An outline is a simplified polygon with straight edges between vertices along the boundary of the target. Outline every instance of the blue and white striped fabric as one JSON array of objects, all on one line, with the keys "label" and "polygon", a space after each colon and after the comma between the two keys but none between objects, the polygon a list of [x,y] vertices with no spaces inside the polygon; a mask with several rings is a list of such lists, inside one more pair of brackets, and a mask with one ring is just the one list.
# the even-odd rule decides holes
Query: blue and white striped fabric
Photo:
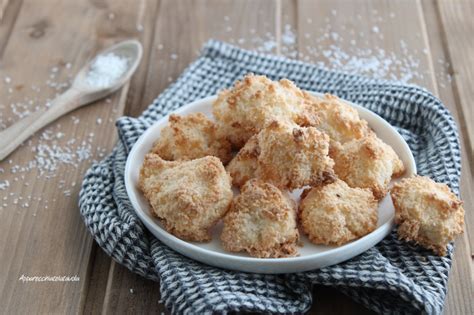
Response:
[{"label": "blue and white striped fabric", "polygon": [[211,41],[205,47],[201,56],[185,70],[178,80],[160,95],[139,118],[123,117],[117,123],[120,139],[113,151],[107,158],[91,167],[85,176],[80,195],[80,210],[86,225],[104,251],[120,264],[143,276],[160,282],[161,296],[173,314],[205,314],[244,311],[284,314],[304,313],[310,308],[312,301],[312,284],[318,284],[333,287],[378,313],[406,314],[411,313],[441,314],[443,308],[453,248],[450,244],[447,257],[439,257],[419,247],[398,241],[394,231],[380,243],[366,252],[344,263],[305,273],[281,275],[268,275],[244,273],[224,270],[202,264],[178,254],[153,237],[135,215],[125,190],[123,173],[128,152],[141,134],[154,122],[164,115],[190,102],[214,94],[223,87],[228,87],[248,73],[263,74],[273,79],[287,78],[295,82],[300,88],[320,92],[328,92],[368,108],[383,117],[396,128],[407,141],[415,157],[419,173],[445,183],[458,193],[460,172],[460,150],[456,126],[449,112],[437,98],[422,88],[321,69],[313,65],[276,56],[264,55],[240,49],[221,42]]}]

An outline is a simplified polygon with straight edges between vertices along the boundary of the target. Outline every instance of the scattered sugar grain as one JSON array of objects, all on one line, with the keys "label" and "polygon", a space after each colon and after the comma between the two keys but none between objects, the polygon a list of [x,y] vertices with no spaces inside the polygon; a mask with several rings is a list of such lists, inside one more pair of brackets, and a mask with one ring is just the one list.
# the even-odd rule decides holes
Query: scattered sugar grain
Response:
[{"label": "scattered sugar grain", "polygon": [[286,45],[291,45],[295,44],[296,40],[296,36],[294,32],[291,30],[291,26],[290,24],[286,24],[285,27],[285,29],[282,35],[282,43]]},{"label": "scattered sugar grain", "polygon": [[271,52],[277,45],[275,41],[267,41],[263,43],[262,47],[259,47],[259,50],[266,52]]},{"label": "scattered sugar grain", "polygon": [[90,69],[87,74],[86,79],[87,83],[91,86],[96,87],[106,87],[110,86],[118,80],[123,74],[127,69],[128,62],[128,58],[123,57],[117,55],[113,53],[108,53],[104,55],[100,55],[96,58],[92,64]]},{"label": "scattered sugar grain", "polygon": [[10,187],[10,184],[8,180],[3,180],[1,181],[0,182],[0,190],[4,190]]},{"label": "scattered sugar grain", "polygon": [[340,37],[338,33],[332,32],[330,35],[332,39],[332,40],[337,41],[341,38]]},{"label": "scattered sugar grain", "polygon": [[91,157],[91,146],[86,144],[87,145],[83,145],[76,150],[76,153],[78,162],[81,162],[87,160]]},{"label": "scattered sugar grain", "polygon": [[71,118],[73,122],[73,124],[77,124],[81,121],[80,120],[79,118],[75,116],[71,116]]}]

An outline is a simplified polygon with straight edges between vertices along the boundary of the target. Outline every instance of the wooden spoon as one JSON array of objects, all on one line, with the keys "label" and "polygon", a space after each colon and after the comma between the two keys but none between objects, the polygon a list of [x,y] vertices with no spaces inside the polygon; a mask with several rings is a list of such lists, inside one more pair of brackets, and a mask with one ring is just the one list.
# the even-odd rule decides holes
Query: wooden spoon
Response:
[{"label": "wooden spoon", "polygon": [[[6,157],[20,145],[24,141],[37,131],[67,113],[87,104],[91,103],[105,97],[114,92],[124,85],[130,78],[137,68],[142,56],[142,45],[136,40],[127,40],[116,44],[101,52],[85,66],[77,74],[70,88],[54,100],[48,109],[37,111],[0,132],[0,161]],[[93,63],[99,56],[108,54],[112,53],[118,56],[127,58],[127,69],[118,79],[113,81],[110,85],[97,87],[88,83],[87,76]]]}]

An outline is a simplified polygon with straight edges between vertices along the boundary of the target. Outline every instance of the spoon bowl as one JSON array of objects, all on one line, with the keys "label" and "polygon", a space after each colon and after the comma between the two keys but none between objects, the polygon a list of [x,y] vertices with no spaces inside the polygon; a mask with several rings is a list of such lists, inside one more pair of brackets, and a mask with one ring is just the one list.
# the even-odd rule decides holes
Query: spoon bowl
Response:
[{"label": "spoon bowl", "polygon": [[[131,77],[136,70],[139,64],[143,54],[143,49],[141,43],[136,40],[125,40],[114,45],[100,52],[81,69],[76,76],[72,84],[72,88],[82,91],[84,93],[81,98],[81,103],[86,104],[102,98],[114,92],[124,85]],[[108,86],[96,86],[90,85],[87,81],[87,76],[90,71],[92,66],[99,56],[104,56],[110,53],[112,53],[120,57],[127,59],[127,69],[120,77]]]}]

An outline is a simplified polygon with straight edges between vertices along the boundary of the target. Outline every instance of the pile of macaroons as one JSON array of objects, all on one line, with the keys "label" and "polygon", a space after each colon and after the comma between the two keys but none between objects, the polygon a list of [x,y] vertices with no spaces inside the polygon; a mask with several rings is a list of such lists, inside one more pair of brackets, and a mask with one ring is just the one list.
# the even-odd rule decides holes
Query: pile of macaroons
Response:
[{"label": "pile of macaroons", "polygon": [[[159,218],[167,231],[184,240],[202,242],[211,240],[210,229],[222,218],[223,228],[220,238],[224,249],[233,252],[245,251],[253,257],[270,258],[294,256],[298,254],[300,230],[314,244],[341,245],[362,237],[376,229],[378,217],[378,203],[388,192],[391,179],[401,176],[406,168],[392,148],[377,137],[354,108],[332,95],[319,98],[301,90],[288,80],[273,81],[265,77],[249,74],[228,90],[222,90],[213,105],[214,122],[200,112],[184,116],[171,115],[150,153],[146,155],[140,173],[139,186],[150,203],[153,215]],[[404,239],[417,242],[441,255],[445,254],[447,244],[463,231],[464,212],[461,201],[445,186],[425,177],[414,176],[397,182],[391,190],[399,236]],[[304,188],[299,205],[289,196],[289,192]],[[240,188],[240,194],[234,196],[232,186]]]}]

